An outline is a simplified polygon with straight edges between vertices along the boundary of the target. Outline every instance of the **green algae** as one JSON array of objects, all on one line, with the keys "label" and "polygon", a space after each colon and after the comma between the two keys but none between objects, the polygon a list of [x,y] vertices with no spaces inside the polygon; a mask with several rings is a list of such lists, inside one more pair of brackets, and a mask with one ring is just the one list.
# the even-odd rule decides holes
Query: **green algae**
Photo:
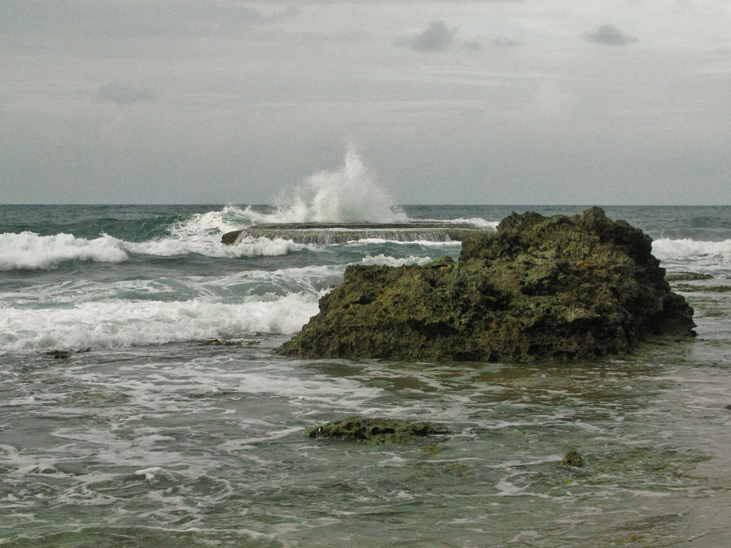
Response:
[{"label": "green algae", "polygon": [[323,438],[363,443],[369,445],[399,444],[403,445],[413,443],[418,439],[437,434],[445,434],[449,431],[444,426],[426,422],[413,422],[393,419],[373,418],[351,417],[304,429],[305,435],[311,438]]},{"label": "green algae", "polygon": [[672,292],[657,259],[651,253],[651,238],[623,221],[611,222],[600,208],[591,208],[581,215],[544,217],[536,213],[514,214],[501,221],[496,234],[475,233],[464,240],[458,263],[447,257],[424,266],[351,266],[346,269],[344,283],[320,299],[320,311],[293,339],[280,347],[278,353],[306,358],[377,358],[404,361],[477,361],[500,362],[570,361],[629,354],[643,341],[662,335],[684,336],[693,333],[692,309],[683,297]]}]

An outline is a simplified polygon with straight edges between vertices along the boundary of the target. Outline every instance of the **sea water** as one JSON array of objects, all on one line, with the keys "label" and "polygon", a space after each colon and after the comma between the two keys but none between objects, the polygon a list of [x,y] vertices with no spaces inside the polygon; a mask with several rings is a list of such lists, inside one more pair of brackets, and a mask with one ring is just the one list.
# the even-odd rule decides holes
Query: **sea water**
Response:
[{"label": "sea water", "polygon": [[[672,282],[696,310],[697,338],[647,346],[630,359],[568,364],[402,363],[374,360],[305,360],[278,356],[274,351],[318,311],[318,299],[339,283],[348,264],[421,265],[445,255],[459,257],[459,242],[369,240],[333,245],[303,245],[284,240],[246,239],[233,247],[220,244],[221,233],[266,222],[442,220],[492,228],[511,211],[575,214],[584,206],[393,206],[385,193],[365,194],[350,202],[344,184],[371,185],[356,156],[342,170],[313,176],[288,202],[271,206],[0,206],[0,545],[18,547],[538,546],[731,546],[731,340],[731,207],[605,207],[608,216],[639,226],[654,239],[653,251],[670,273],[691,271],[713,275],[708,280]],[[376,447],[306,438],[303,428],[353,415],[439,422],[450,432],[413,445]],[[559,464],[568,450],[578,450],[586,463],[580,469]]]}]

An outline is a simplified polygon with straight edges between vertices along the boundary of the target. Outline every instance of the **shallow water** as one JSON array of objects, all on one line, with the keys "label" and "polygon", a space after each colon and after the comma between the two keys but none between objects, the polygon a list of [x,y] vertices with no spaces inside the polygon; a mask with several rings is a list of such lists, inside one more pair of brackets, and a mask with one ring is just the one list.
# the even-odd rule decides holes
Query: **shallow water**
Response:
[{"label": "shallow water", "polygon": [[[697,290],[684,293],[695,308],[698,338],[650,344],[631,359],[567,365],[436,364],[282,358],[273,352],[317,309],[317,298],[339,281],[347,264],[407,264],[459,253],[459,244],[378,242],[300,248],[264,241],[231,252],[215,241],[244,209],[203,208],[177,213],[171,208],[95,212],[110,237],[101,247],[121,250],[127,257],[115,263],[102,253],[85,258],[73,254],[91,235],[94,211],[55,212],[55,222],[76,239],[67,244],[56,239],[45,252],[32,244],[21,253],[12,216],[0,217],[13,247],[0,248],[5,261],[32,261],[0,272],[0,545],[18,547],[345,546],[718,546],[731,545],[731,380],[731,293],[704,291],[709,287],[731,284],[728,252],[716,245],[731,239],[730,208],[631,208],[618,212],[665,243],[658,253],[669,268],[714,273],[712,280],[685,283]],[[405,446],[372,446],[306,438],[303,428],[353,414],[438,422],[448,426],[449,434]],[[435,206],[405,209],[412,218],[499,220],[504,208]],[[125,225],[130,233],[150,232],[134,240],[113,231],[115,217],[140,218],[137,228]],[[559,464],[567,450],[578,450],[586,464],[579,469]],[[40,242],[42,222],[18,215]],[[66,360],[44,353],[57,348],[75,352]]]},{"label": "shallow water", "polygon": [[[693,546],[721,546],[731,535],[729,520],[731,395],[726,339],[706,332],[699,317],[699,339],[649,348],[634,360],[568,365],[405,364],[327,360],[313,362],[279,358],[272,353],[280,338],[254,338],[239,346],[168,345],[145,350],[89,351],[61,361],[47,356],[5,357],[2,363],[2,474],[0,539],[7,546],[189,546],[341,546],[345,541],[357,546],[612,546],[633,541],[636,546],[668,546],[694,539]],[[408,446],[366,446],[305,438],[303,427],[352,414],[435,421],[448,425],[450,434]],[[578,449],[586,463],[582,469],[559,465],[565,451]]]}]

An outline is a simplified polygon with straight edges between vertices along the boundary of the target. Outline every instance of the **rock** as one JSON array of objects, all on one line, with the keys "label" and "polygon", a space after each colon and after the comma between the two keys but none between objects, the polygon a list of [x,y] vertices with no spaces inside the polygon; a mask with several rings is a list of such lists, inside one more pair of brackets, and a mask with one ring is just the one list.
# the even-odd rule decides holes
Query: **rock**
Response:
[{"label": "rock", "polygon": [[69,359],[75,354],[87,353],[91,351],[91,347],[85,349],[72,351],[73,350],[62,350],[58,349],[45,352],[44,351],[44,355],[49,356],[55,359]]},{"label": "rock", "polygon": [[657,259],[651,253],[651,239],[624,221],[611,222],[600,208],[592,208],[575,217],[557,216],[547,218],[533,212],[510,215],[501,222],[496,234],[475,233],[463,241],[459,263],[447,257],[424,266],[348,266],[342,284],[319,300],[320,311],[294,338],[277,349],[281,354],[311,358],[375,358],[415,361],[494,361],[527,362],[539,360],[565,361],[628,354],[642,341],[657,335],[693,335],[693,311],[682,296],[672,293]]},{"label": "rock", "polygon": [[54,359],[69,359],[74,352],[66,350],[53,350],[44,353],[44,354],[53,358]]},{"label": "rock", "polygon": [[326,438],[347,441],[356,441],[372,445],[391,444],[408,444],[414,442],[418,438],[436,434],[447,434],[447,429],[440,425],[422,422],[413,422],[390,419],[352,417],[328,423],[324,425],[307,428],[304,433],[311,438]]},{"label": "rock", "polygon": [[713,279],[713,275],[704,273],[686,271],[680,272],[674,272],[666,274],[666,279],[668,282],[685,281],[693,281]]},{"label": "rock", "polygon": [[223,234],[221,240],[223,245],[234,245],[242,232],[242,230],[238,230]]},{"label": "rock", "polygon": [[577,451],[573,450],[568,452],[560,462],[561,466],[562,465],[577,467],[583,467],[584,463],[583,459]]},{"label": "rock", "polygon": [[485,231],[470,224],[413,222],[405,223],[354,224],[350,223],[314,223],[268,224],[256,225],[249,228],[223,234],[221,240],[224,245],[232,245],[244,238],[252,238],[283,239],[302,244],[310,244],[331,245],[371,238],[377,238],[407,242],[420,240],[435,241],[461,241],[472,233]]}]

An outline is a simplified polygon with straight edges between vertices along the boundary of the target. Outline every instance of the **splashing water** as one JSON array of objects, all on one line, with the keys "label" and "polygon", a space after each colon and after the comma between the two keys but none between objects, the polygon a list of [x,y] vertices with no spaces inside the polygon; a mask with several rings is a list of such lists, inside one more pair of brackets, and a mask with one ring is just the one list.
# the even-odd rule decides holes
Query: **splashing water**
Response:
[{"label": "splashing water", "polygon": [[296,223],[309,222],[344,223],[359,223],[409,222],[409,217],[397,207],[390,195],[372,180],[360,157],[352,146],[346,150],[344,166],[337,171],[323,171],[308,178],[300,185],[294,189],[293,197],[278,207],[276,212],[269,216],[268,222]]}]

